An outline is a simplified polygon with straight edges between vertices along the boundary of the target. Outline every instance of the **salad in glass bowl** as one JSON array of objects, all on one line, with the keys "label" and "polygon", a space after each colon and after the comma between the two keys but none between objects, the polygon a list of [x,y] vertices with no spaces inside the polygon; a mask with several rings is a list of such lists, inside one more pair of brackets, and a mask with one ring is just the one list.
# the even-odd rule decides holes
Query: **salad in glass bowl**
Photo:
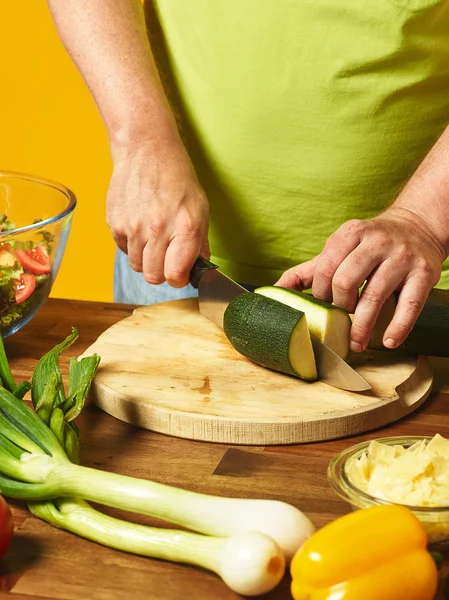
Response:
[{"label": "salad in glass bowl", "polygon": [[30,321],[47,299],[59,269],[66,245],[76,201],[72,192],[58,183],[18,173],[0,172],[0,332],[3,337],[9,336]]}]

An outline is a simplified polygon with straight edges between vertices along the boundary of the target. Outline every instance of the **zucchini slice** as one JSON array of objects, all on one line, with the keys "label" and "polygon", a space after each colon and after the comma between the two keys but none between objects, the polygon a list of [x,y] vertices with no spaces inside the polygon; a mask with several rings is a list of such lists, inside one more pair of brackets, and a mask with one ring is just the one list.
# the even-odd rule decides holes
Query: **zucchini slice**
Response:
[{"label": "zucchini slice", "polygon": [[[409,355],[421,355],[444,357],[449,357],[449,290],[434,288],[430,293],[422,311],[409,335],[402,345],[394,350]],[[370,348],[387,350],[382,343],[383,335],[393,316],[397,305],[398,294],[394,293],[384,305],[373,330],[369,344]]]},{"label": "zucchini slice", "polygon": [[318,379],[315,360],[306,318],[304,313],[263,295],[246,292],[235,298],[228,306],[224,315],[224,331],[229,340],[236,350],[254,362],[265,367],[310,381]]},{"label": "zucchini slice", "polygon": [[256,289],[255,293],[271,298],[304,312],[306,316],[310,333],[312,334],[331,349],[342,358],[346,359],[349,353],[349,340],[351,324],[352,324],[349,314],[344,310],[329,303],[319,300],[308,294],[294,290],[275,286],[265,286]]}]

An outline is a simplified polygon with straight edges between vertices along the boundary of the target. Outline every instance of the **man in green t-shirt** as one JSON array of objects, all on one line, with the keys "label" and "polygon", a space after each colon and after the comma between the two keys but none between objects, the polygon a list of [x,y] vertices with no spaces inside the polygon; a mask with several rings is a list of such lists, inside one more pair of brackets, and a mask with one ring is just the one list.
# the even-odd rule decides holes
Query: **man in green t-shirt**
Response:
[{"label": "man in green t-shirt", "polygon": [[[383,302],[396,290],[400,291],[397,311],[384,336],[384,345],[394,348],[408,335],[432,286],[449,287],[449,272],[445,260],[449,253],[449,69],[449,0],[166,0],[113,0],[48,0],[61,37],[94,96],[109,133],[114,169],[107,200],[107,220],[119,249],[116,267],[116,300],[144,303],[194,294],[188,283],[189,270],[198,254],[209,255],[228,275],[249,286],[275,283],[302,289],[311,287],[314,295],[355,312],[350,345],[355,352],[364,349]],[[367,281],[359,300],[357,290]]]}]

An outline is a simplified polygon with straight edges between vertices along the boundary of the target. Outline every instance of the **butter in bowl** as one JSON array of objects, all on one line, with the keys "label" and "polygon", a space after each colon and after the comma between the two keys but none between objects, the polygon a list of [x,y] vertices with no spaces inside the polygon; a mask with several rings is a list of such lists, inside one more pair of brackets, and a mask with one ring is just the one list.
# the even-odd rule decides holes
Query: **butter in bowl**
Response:
[{"label": "butter in bowl", "polygon": [[331,486],[338,495],[349,502],[354,510],[385,504],[398,504],[407,506],[416,516],[426,530],[431,545],[449,544],[449,441],[438,434],[433,437],[388,437],[361,443],[351,447],[338,455],[331,461],[328,470],[328,478]]}]

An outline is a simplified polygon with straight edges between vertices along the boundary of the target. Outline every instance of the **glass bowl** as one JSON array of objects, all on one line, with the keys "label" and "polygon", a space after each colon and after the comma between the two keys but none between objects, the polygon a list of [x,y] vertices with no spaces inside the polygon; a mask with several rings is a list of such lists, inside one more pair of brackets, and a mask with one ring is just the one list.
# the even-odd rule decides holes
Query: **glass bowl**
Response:
[{"label": "glass bowl", "polygon": [[[367,451],[370,440],[353,446],[338,454],[330,463],[328,469],[328,481],[337,495],[347,501],[354,510],[376,506],[392,504],[392,502],[371,496],[354,485],[349,479],[346,472],[346,466],[352,460],[359,458],[361,454]],[[439,507],[420,507],[405,505],[415,514],[427,532],[430,546],[447,546],[449,542],[449,506]],[[378,438],[374,441],[388,445],[400,445],[407,447],[423,440],[430,441],[432,437],[420,436],[405,436],[403,437],[394,437]]]},{"label": "glass bowl", "polygon": [[52,181],[20,173],[0,171],[0,335],[6,337],[16,332],[32,319],[48,298],[59,269],[66,246],[76,202],[74,194],[64,186]]}]

